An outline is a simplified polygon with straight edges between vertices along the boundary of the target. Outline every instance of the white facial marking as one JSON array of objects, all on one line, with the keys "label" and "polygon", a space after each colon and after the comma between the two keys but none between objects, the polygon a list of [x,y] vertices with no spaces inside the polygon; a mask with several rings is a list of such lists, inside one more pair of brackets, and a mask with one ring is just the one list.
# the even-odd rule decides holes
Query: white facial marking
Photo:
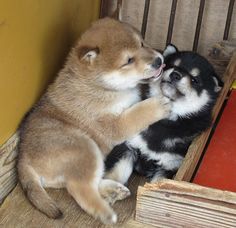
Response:
[{"label": "white facial marking", "polygon": [[192,92],[192,88],[189,86],[185,86],[189,84],[189,78],[187,77],[182,77],[180,81],[178,82],[177,87],[180,91],[181,92],[186,95],[189,95],[187,94]]},{"label": "white facial marking", "polygon": [[204,108],[210,100],[210,97],[206,90],[203,90],[199,97],[196,91],[192,90],[190,93],[185,96],[180,98],[173,102],[172,111],[175,114],[179,116],[187,116],[192,114],[196,112],[198,112]]},{"label": "white facial marking", "polygon": [[179,66],[181,62],[181,59],[176,59],[174,62],[175,67],[176,66]]},{"label": "white facial marking", "polygon": [[190,72],[190,74],[194,77],[198,76],[200,73],[200,69],[198,68],[193,68]]},{"label": "white facial marking", "polygon": [[110,89],[119,90],[123,90],[127,89],[134,88],[142,78],[142,77],[141,73],[140,75],[135,72],[132,73],[132,72],[128,75],[120,75],[122,74],[118,71],[114,71],[114,72],[107,74],[103,75],[102,79],[102,83],[106,88]]}]

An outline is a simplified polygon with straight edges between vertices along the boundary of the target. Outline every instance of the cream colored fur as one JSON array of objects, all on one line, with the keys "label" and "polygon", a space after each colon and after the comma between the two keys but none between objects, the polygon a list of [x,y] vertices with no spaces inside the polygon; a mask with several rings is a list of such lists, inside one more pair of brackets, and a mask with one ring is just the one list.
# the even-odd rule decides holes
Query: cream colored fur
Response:
[{"label": "cream colored fur", "polygon": [[34,206],[51,218],[57,218],[62,214],[55,202],[50,198],[44,189],[48,187],[61,188],[66,188],[79,205],[87,212],[104,223],[116,223],[117,217],[109,204],[126,197],[130,194],[128,189],[119,183],[102,180],[103,176],[103,159],[113,147],[141,131],[151,124],[166,116],[169,111],[169,106],[156,97],[137,103],[139,99],[137,86],[140,81],[153,76],[146,72],[153,72],[152,63],[160,54],[149,47],[141,45],[143,41],[138,33],[130,26],[111,19],[102,19],[93,24],[82,36],[70,53],[63,69],[59,72],[58,76],[22,124],[20,138],[18,168],[19,179],[28,198]]}]

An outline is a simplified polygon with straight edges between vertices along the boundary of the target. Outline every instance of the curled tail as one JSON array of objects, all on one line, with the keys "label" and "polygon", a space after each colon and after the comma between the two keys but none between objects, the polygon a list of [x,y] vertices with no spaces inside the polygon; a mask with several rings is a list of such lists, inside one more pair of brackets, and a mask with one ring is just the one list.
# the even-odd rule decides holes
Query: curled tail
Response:
[{"label": "curled tail", "polygon": [[54,219],[62,217],[62,213],[55,203],[47,193],[43,187],[42,186],[39,179],[34,173],[35,172],[32,167],[27,166],[29,165],[18,163],[18,172],[19,180],[24,191],[27,197],[32,204],[39,210],[50,218],[54,218]]}]

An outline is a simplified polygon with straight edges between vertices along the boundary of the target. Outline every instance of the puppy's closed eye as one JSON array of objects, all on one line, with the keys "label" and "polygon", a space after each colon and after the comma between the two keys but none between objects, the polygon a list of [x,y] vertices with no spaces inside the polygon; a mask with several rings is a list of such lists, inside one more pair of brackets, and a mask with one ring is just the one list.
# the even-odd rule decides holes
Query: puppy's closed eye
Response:
[{"label": "puppy's closed eye", "polygon": [[133,62],[134,64],[135,58],[134,57],[130,57],[126,60],[128,61],[120,67],[124,67],[132,64]]}]

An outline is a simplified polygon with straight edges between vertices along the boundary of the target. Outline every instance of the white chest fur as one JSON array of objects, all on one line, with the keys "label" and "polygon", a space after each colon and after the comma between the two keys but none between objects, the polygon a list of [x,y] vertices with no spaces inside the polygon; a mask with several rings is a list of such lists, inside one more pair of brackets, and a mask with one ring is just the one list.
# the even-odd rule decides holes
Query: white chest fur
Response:
[{"label": "white chest fur", "polygon": [[109,107],[109,112],[112,112],[110,113],[118,115],[126,109],[130,107],[141,100],[138,87],[137,88],[125,91],[120,91],[116,98],[111,107]]}]

